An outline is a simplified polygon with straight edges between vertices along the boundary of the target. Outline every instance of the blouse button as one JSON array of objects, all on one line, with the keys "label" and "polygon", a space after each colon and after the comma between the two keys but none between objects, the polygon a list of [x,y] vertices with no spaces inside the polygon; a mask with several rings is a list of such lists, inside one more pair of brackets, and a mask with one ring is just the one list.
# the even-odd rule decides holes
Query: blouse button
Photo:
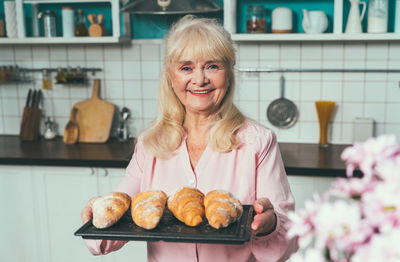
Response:
[{"label": "blouse button", "polygon": [[192,187],[195,183],[195,180],[194,179],[190,179],[192,180],[189,180],[189,183]]}]

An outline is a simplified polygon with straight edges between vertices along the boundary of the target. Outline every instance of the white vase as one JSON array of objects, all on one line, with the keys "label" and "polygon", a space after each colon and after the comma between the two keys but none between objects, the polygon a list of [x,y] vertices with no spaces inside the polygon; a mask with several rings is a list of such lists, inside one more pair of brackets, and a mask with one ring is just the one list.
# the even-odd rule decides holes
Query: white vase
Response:
[{"label": "white vase", "polygon": [[6,25],[7,37],[12,38],[17,38],[18,34],[17,22],[16,11],[16,5],[14,1],[4,1],[4,5],[5,21]]}]

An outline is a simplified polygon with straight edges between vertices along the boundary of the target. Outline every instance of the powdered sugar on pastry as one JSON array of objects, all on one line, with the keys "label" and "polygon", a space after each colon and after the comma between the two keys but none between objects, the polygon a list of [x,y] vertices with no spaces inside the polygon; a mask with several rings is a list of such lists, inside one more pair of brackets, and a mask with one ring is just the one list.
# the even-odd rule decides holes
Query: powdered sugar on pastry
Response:
[{"label": "powdered sugar on pastry", "polygon": [[226,227],[240,218],[243,212],[243,207],[238,199],[237,199],[229,192],[221,190],[212,190],[205,196],[204,201],[206,217],[210,225],[218,230],[221,227]]},{"label": "powdered sugar on pastry", "polygon": [[116,223],[123,215],[129,208],[131,199],[129,195],[125,193],[119,192],[114,192],[103,196],[94,201],[92,208],[93,214],[93,218],[92,222],[95,227],[100,229],[109,227]]},{"label": "powdered sugar on pastry", "polygon": [[152,229],[156,227],[161,219],[165,206],[167,199],[167,195],[163,191],[157,190],[150,190],[143,192],[139,193],[132,199],[132,203],[131,212],[132,218],[136,225],[146,229]]}]

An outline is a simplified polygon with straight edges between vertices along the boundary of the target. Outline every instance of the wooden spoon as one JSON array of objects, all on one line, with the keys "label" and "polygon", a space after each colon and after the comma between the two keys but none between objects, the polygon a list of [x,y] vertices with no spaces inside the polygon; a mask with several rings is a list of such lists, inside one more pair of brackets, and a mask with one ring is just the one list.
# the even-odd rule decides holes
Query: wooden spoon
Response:
[{"label": "wooden spoon", "polygon": [[66,144],[75,144],[78,140],[79,131],[79,127],[76,121],[76,118],[77,108],[74,107],[71,112],[70,119],[65,127],[63,139],[63,142]]}]

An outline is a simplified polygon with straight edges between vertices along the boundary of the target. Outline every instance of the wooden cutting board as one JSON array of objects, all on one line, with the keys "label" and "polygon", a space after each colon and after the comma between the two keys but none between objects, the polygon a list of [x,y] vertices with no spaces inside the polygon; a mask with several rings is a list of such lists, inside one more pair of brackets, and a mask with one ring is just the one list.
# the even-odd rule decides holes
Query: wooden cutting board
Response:
[{"label": "wooden cutting board", "polygon": [[83,101],[77,103],[72,107],[77,109],[76,114],[76,120],[78,124],[79,128],[79,142],[94,143],[103,143],[107,141],[110,135],[110,133],[115,107],[114,105],[105,101],[99,98],[100,79],[94,79],[93,91],[92,92],[92,97]]}]

